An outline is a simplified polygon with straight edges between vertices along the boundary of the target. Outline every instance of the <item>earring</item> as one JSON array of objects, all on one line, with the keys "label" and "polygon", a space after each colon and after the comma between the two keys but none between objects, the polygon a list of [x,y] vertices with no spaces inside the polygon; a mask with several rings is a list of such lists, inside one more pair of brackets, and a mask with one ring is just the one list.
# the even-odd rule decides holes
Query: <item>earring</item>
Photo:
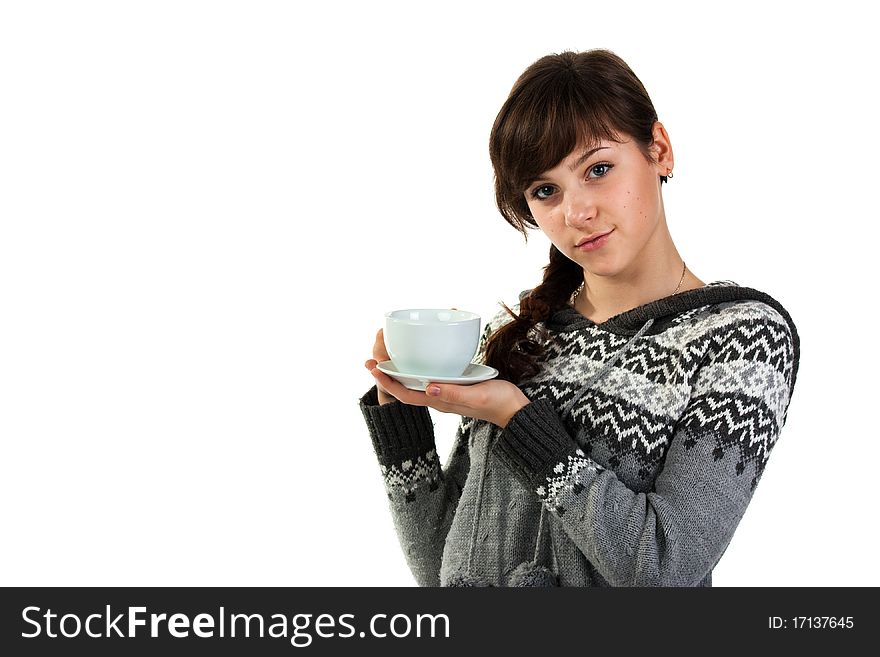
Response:
[{"label": "earring", "polygon": [[673,173],[671,169],[667,174],[666,178],[672,179],[673,177]]}]

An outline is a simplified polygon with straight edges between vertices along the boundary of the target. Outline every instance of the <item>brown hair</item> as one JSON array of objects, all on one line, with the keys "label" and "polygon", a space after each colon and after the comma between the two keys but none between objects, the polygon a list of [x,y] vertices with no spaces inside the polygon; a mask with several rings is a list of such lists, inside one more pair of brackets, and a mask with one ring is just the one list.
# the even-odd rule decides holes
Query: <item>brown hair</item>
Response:
[{"label": "brown hair", "polygon": [[[489,151],[495,177],[496,203],[504,219],[527,238],[527,229],[538,227],[529,210],[524,191],[543,172],[553,168],[578,146],[593,148],[602,140],[621,141],[631,137],[649,161],[657,113],[643,84],[620,57],[608,50],[592,50],[578,53],[569,51],[542,57],[527,68],[517,80],[496,118],[490,134]],[[494,333],[486,344],[485,363],[499,370],[499,376],[516,384],[538,373],[543,350],[535,333],[536,325],[567,305],[571,296],[583,280],[583,269],[551,244],[549,262],[545,268],[542,282],[520,301],[519,316],[502,303],[513,319]]]}]

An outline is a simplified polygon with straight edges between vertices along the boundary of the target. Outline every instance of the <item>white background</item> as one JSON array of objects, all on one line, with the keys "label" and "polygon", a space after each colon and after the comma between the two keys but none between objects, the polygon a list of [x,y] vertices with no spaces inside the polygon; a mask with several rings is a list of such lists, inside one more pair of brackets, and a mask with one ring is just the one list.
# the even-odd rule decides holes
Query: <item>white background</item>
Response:
[{"label": "white background", "polygon": [[[551,52],[607,47],[622,55],[645,84],[676,149],[675,179],[663,188],[670,230],[690,269],[705,282],[726,278],[770,293],[793,314],[802,340],[801,368],[788,419],[750,507],[715,573],[715,585],[878,585],[875,481],[878,473],[875,294],[878,134],[874,91],[878,51],[864,3],[742,2],[724,4],[559,2],[150,2],[7,2],[0,8],[0,585],[414,585],[394,533],[382,482],[356,399],[373,383],[363,366],[385,310],[416,306],[457,306],[488,316],[539,280],[549,244],[539,232],[525,243],[495,210],[487,148],[489,129],[515,78],[534,60]],[[439,451],[447,454],[458,417],[435,414]]]}]

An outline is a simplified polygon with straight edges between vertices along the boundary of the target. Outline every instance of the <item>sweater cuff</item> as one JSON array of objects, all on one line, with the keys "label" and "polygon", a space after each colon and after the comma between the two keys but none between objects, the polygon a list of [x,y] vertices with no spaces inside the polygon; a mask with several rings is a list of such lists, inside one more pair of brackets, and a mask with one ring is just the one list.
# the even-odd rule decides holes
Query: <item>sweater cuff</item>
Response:
[{"label": "sweater cuff", "polygon": [[435,440],[432,420],[426,407],[409,405],[396,401],[381,406],[378,401],[377,390],[375,384],[359,401],[360,408],[366,421],[376,455],[383,466],[399,463],[422,456],[435,450]]},{"label": "sweater cuff", "polygon": [[542,398],[527,404],[514,415],[500,435],[493,451],[525,486],[552,504],[560,485],[580,479],[588,472],[596,473],[604,469],[587,457],[571,437],[557,412],[550,401]]}]

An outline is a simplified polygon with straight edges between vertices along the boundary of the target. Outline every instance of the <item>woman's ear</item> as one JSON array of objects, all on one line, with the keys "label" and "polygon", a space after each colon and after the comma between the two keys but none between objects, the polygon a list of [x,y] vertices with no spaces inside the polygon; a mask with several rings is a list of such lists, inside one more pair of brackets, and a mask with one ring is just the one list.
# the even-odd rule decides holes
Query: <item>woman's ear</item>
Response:
[{"label": "woman's ear", "polygon": [[652,131],[653,142],[650,148],[656,164],[659,170],[659,175],[667,175],[674,167],[674,158],[670,140],[665,128],[661,122],[655,121]]}]

